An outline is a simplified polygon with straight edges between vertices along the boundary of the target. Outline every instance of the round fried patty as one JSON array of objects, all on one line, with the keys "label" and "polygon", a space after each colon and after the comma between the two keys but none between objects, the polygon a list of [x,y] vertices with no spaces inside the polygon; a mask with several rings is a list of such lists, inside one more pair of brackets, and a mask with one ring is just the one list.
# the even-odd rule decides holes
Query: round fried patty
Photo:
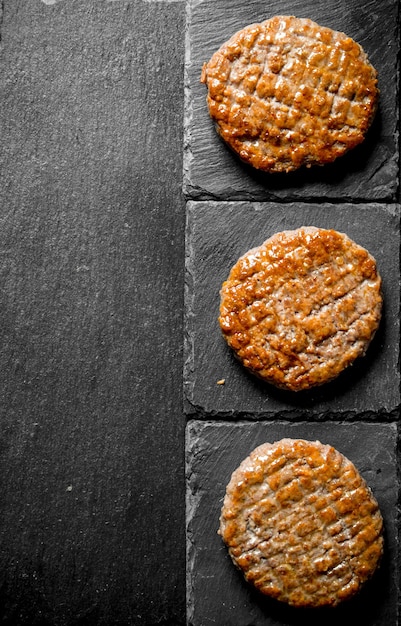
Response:
[{"label": "round fried patty", "polygon": [[208,87],[207,101],[210,114],[220,135],[242,160],[259,169],[269,172],[288,172],[303,166],[330,163],[363,140],[376,112],[378,99],[377,74],[360,45],[345,34],[317,24],[309,19],[290,16],[276,16],[259,24],[249,25],[232,36],[203,67],[201,79]]},{"label": "round fried patty", "polygon": [[222,287],[219,322],[225,339],[243,365],[259,377],[280,388],[298,391],[326,383],[337,376],[358,357],[364,354],[379,324],[382,304],[381,281],[374,258],[368,252],[343,233],[310,226],[276,233],[260,246],[249,251],[237,261]]},{"label": "round fried patty", "polygon": [[381,281],[374,258],[346,235],[337,231],[312,227],[303,227],[296,230],[283,231],[272,236],[260,246],[249,251],[237,261],[222,287],[219,322],[224,337],[244,366],[264,380],[278,387],[294,391],[304,390],[330,381],[365,352],[379,324],[382,304]]},{"label": "round fried patty", "polygon": [[266,443],[256,448],[234,472],[227,487],[221,514],[219,531],[236,566],[242,570],[246,579],[264,594],[297,607],[333,606],[353,596],[372,575],[379,563],[383,550],[382,517],[375,499],[366,483],[352,463],[330,445],[302,440],[283,439],[273,444]]}]

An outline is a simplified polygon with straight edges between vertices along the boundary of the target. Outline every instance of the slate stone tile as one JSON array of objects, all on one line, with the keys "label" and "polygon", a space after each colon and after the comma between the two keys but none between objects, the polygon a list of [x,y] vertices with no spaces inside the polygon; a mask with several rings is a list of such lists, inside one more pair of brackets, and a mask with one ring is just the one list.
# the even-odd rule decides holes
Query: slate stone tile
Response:
[{"label": "slate stone tile", "polygon": [[[370,2],[363,0],[344,0],[334,3],[327,0],[273,0],[267,4],[261,0],[188,0],[187,5],[186,60],[185,85],[185,135],[184,192],[189,199],[243,199],[270,200],[280,198],[285,200],[319,198],[348,200],[357,199],[395,201],[397,193],[399,171],[398,167],[397,100],[397,57],[399,45],[397,0],[378,0]],[[333,164],[285,175],[266,175],[242,164],[226,147],[218,137],[208,114],[206,103],[206,86],[200,83],[201,67],[230,36],[248,24],[262,21],[276,14],[291,14],[301,17],[308,17],[323,25],[345,32],[362,45],[379,74],[379,85],[381,92],[379,111],[365,141],[359,146]]]},{"label": "slate stone tile", "polygon": [[[397,432],[395,424],[345,424],[330,422],[323,423],[243,422],[204,422],[197,420],[187,424],[187,586],[188,626],[204,626],[211,624],[230,626],[314,626],[353,626],[362,624],[366,626],[397,626],[397,589],[400,569],[397,565],[397,499],[399,486],[397,475]],[[266,441],[274,442],[284,437],[302,438],[330,443],[354,463],[371,488],[378,501],[384,519],[386,548],[381,568],[359,596],[335,609],[310,611],[292,609],[268,599],[252,589],[243,579],[242,574],[235,568],[221,539],[217,534],[220,512],[226,487],[232,472],[254,447]]]},{"label": "slate stone tile", "polygon": [[[376,204],[342,205],[294,203],[283,204],[248,202],[187,202],[186,264],[186,293],[185,362],[184,381],[186,413],[195,413],[200,417],[281,417],[295,419],[303,415],[322,420],[333,417],[375,419],[379,413],[382,419],[397,419],[400,400],[399,349],[399,308],[400,296],[399,263],[400,238],[399,223],[399,207]],[[384,308],[382,322],[366,354],[331,383],[309,391],[295,393],[278,390],[253,376],[237,361],[221,335],[217,320],[220,288],[235,260],[249,249],[260,244],[275,232],[298,227],[303,225],[313,225],[325,228],[333,228],[346,233],[375,256],[383,281]],[[225,384],[216,384],[223,379]]]}]

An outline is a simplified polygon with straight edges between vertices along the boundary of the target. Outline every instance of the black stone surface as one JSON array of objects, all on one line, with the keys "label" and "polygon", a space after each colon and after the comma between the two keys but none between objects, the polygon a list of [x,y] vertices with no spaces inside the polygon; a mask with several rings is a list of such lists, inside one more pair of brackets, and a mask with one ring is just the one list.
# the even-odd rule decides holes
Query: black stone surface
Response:
[{"label": "black stone surface", "polygon": [[[358,205],[245,203],[203,202],[189,202],[187,208],[186,341],[186,362],[185,379],[186,409],[188,413],[196,412],[199,417],[211,415],[222,417],[242,416],[255,417],[289,417],[294,420],[305,413],[322,419],[341,414],[342,418],[374,419],[377,413],[391,417],[398,413],[400,398],[398,362],[399,356],[399,313],[400,291],[399,268],[399,207],[371,204]],[[298,227],[304,225],[312,225],[344,232],[371,252],[376,259],[383,281],[384,304],[382,322],[366,354],[331,383],[306,392],[295,393],[278,390],[254,377],[236,360],[222,337],[218,323],[219,291],[232,266],[242,254],[261,243],[275,232]],[[225,384],[216,384],[224,378]]]},{"label": "black stone surface", "polygon": [[185,625],[185,528],[184,419],[182,415],[182,322],[185,206],[182,195],[183,70],[185,3],[144,2],[140,0],[2,0],[0,72],[0,338],[0,623],[4,626],[62,626]]},{"label": "black stone surface", "polygon": [[[185,538],[184,415],[182,404],[183,315],[185,202],[182,193],[184,100],[185,0],[3,0],[0,4],[0,169],[0,623],[4,626],[183,626],[186,622],[185,589]],[[366,158],[378,168],[367,188],[384,197],[391,193],[394,138],[391,132],[381,149],[383,168],[372,150]],[[365,18],[382,33],[393,12],[393,3],[355,5],[353,24]],[[383,241],[384,258],[394,241],[387,241],[391,210],[383,207],[375,223],[376,241]],[[372,50],[383,66],[393,67],[395,20],[388,30],[388,49]],[[396,75],[383,90],[383,115],[372,135],[373,142],[382,122],[387,128]],[[228,27],[248,4],[228,3],[223,12]],[[325,194],[345,176],[340,171],[329,185],[315,187]],[[393,380],[388,372],[388,408],[394,404]],[[211,5],[198,3],[199,14],[208,22]],[[352,9],[345,3],[329,9],[337,15]],[[303,186],[293,181],[294,194],[303,194]],[[395,337],[399,327],[385,333]],[[211,623],[225,625],[212,615]],[[287,199],[282,188],[277,195]]]},{"label": "black stone surface", "polygon": [[[211,624],[230,626],[319,626],[353,626],[361,624],[365,626],[398,626],[397,599],[399,581],[397,527],[397,499],[399,485],[397,475],[397,432],[394,424],[353,424],[331,423],[318,424],[273,422],[247,422],[231,423],[194,421],[187,425],[187,496],[188,626],[204,626]],[[233,470],[258,445],[266,441],[273,442],[283,437],[316,439],[334,446],[354,463],[371,488],[378,501],[384,519],[386,548],[381,568],[359,597],[334,609],[313,611],[292,609],[266,598],[253,589],[243,580],[242,575],[234,566],[218,533],[219,517],[226,486]]]},{"label": "black stone surface", "polygon": [[[398,109],[397,86],[397,57],[399,49],[398,17],[398,0],[371,1],[361,0],[342,0],[338,2],[317,2],[313,0],[273,0],[267,4],[261,0],[189,0],[187,4],[186,83],[184,184],[186,196],[193,199],[243,199],[270,200],[279,198],[284,200],[318,198],[346,200],[395,200],[398,184],[398,142],[397,127]],[[362,45],[379,74],[380,106],[377,116],[364,143],[332,165],[283,175],[266,175],[242,164],[226,147],[218,137],[208,114],[206,103],[206,86],[200,83],[201,67],[230,36],[248,24],[262,21],[276,14],[288,14],[310,18],[321,24],[346,33]]]}]

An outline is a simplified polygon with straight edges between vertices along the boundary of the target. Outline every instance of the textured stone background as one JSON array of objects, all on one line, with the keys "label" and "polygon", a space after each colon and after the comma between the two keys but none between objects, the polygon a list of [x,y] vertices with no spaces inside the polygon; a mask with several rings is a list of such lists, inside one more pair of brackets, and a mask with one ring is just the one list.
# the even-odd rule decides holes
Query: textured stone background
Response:
[{"label": "textured stone background", "polygon": [[[226,442],[248,439],[246,422],[227,421],[226,408],[233,414],[239,405],[215,405],[229,387],[216,389],[213,374],[206,414],[216,420],[202,431],[206,416],[196,403],[205,399],[208,372],[198,398],[187,396],[194,379],[191,370],[185,369],[186,406],[182,404],[183,374],[184,247],[186,206],[182,188],[196,196],[262,195],[264,199],[362,200],[394,202],[397,185],[395,126],[395,2],[309,2],[275,0],[268,10],[304,14],[347,28],[365,44],[386,80],[379,117],[364,147],[337,169],[268,183],[237,167],[217,143],[205,116],[203,87],[197,83],[201,60],[238,24],[266,11],[266,3],[231,0],[4,0],[0,4],[0,121],[1,125],[0,246],[0,621],[3,626],[180,626],[186,624],[185,427],[188,416],[196,420],[188,430],[188,479],[191,561],[205,586],[188,587],[189,621],[196,604],[196,626],[228,626],[214,589],[209,597],[204,568],[215,540],[215,521],[210,522],[211,536],[196,533],[208,520],[203,481],[217,446],[227,453],[221,473],[217,464],[208,502],[217,511],[228,468],[238,459],[215,432],[215,427],[228,428]],[[375,432],[376,417],[369,413],[369,450],[380,453],[366,469],[374,487],[384,487],[381,497],[389,525],[391,551],[394,538],[394,408],[397,402],[394,338],[398,332],[398,319],[389,315],[397,301],[397,208],[382,206],[373,227],[371,216],[361,230],[377,252],[385,272],[390,310],[367,363],[370,376],[379,361],[382,384],[375,397],[364,387],[382,421]],[[393,552],[389,554],[378,590],[378,609],[368,602],[373,614],[387,617],[376,626],[394,626]],[[277,418],[300,410],[277,397],[267,411],[278,434]],[[230,568],[221,582],[235,610],[238,582]],[[359,456],[367,425],[359,420],[350,425]],[[274,607],[263,606],[263,614],[279,624],[294,624],[294,615],[276,615]],[[350,387],[339,394],[354,399],[340,411],[349,418],[360,408]],[[261,390],[255,387],[254,425],[259,426]],[[219,217],[209,255],[224,251],[215,237],[223,223]],[[317,400],[309,397],[301,408],[310,417]],[[242,626],[252,623],[252,606],[244,607]],[[217,609],[206,618],[199,612],[202,602]],[[187,214],[197,228],[203,226],[189,205]],[[320,425],[338,441],[331,420]],[[197,445],[207,445],[207,453],[192,459]],[[354,376],[355,386],[363,385],[361,369]],[[243,381],[246,403],[250,400],[248,383]],[[301,432],[317,433],[316,422]],[[321,418],[327,417],[327,403],[318,411]],[[195,269],[201,277],[206,257]],[[383,589],[383,579],[390,584],[388,597]],[[191,326],[196,342],[201,328]],[[204,149],[211,167],[205,168]]]},{"label": "textured stone background", "polygon": [[0,235],[0,486],[0,622],[5,625],[43,626],[185,624],[184,420],[182,414],[182,334],[184,206],[182,195],[182,122],[183,118],[184,4],[179,2],[143,2],[139,0],[60,0],[54,3],[37,0],[4,0],[1,28],[0,79],[1,172]]}]

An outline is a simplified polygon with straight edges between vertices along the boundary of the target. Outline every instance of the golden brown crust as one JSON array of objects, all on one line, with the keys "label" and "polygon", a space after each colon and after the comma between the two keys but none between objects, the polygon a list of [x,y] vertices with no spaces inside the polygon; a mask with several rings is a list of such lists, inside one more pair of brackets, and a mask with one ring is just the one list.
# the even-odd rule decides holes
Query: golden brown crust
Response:
[{"label": "golden brown crust", "polygon": [[379,324],[382,304],[381,281],[374,258],[368,252],[345,235],[334,230],[311,227],[303,227],[296,230],[276,233],[259,247],[249,251],[236,262],[222,287],[219,322],[224,337],[240,361],[253,373],[275,386],[293,391],[303,390],[328,382],[337,376],[358,357],[364,354]]},{"label": "golden brown crust", "polygon": [[284,439],[273,444],[267,443],[255,449],[233,474],[227,488],[221,514],[219,531],[236,566],[242,570],[246,579],[264,594],[297,607],[333,606],[355,595],[376,570],[383,552],[383,520],[377,503],[371,491],[352,463],[330,445],[302,440]]},{"label": "golden brown crust", "polygon": [[269,172],[289,172],[303,165],[325,164],[333,161],[363,140],[376,112],[378,99],[377,74],[360,45],[344,34],[319,25],[309,19],[290,16],[276,16],[259,24],[249,25],[237,33],[217,51],[203,67],[201,79],[208,87],[207,101],[210,114],[220,135],[242,160],[259,169]]}]

